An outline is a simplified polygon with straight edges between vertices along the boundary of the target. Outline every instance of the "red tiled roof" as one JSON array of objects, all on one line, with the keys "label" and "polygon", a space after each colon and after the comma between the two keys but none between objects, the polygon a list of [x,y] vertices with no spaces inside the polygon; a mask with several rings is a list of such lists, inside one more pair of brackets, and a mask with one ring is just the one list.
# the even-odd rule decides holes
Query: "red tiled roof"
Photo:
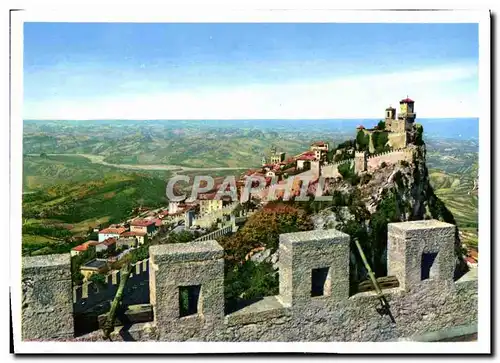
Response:
[{"label": "red tiled roof", "polygon": [[312,142],[311,146],[323,146],[328,144],[327,142],[321,141],[317,141],[313,143]]},{"label": "red tiled roof", "polygon": [[72,248],[73,252],[74,251],[82,252],[87,250],[89,245],[86,243],[82,243],[84,244],[81,244]]},{"label": "red tiled roof", "polygon": [[134,220],[131,222],[131,226],[146,227],[151,225],[155,223],[155,221],[153,220]]},{"label": "red tiled roof", "polygon": [[99,234],[119,234],[119,235],[124,232],[127,231],[127,228],[122,227],[120,228],[107,228],[100,231],[99,230]]},{"label": "red tiled roof", "polygon": [[365,129],[365,127],[361,125],[360,125],[356,128],[359,129]]},{"label": "red tiled roof", "polygon": [[140,236],[144,236],[148,233],[145,232],[137,231],[128,231],[120,235],[120,237],[131,237]]},{"label": "red tiled roof", "polygon": [[155,222],[155,226],[157,226],[157,227],[162,225],[162,220],[160,219],[156,219]]},{"label": "red tiled roof", "polygon": [[198,199],[203,200],[213,200],[215,198],[216,192],[212,192],[214,193],[210,193],[198,194]]},{"label": "red tiled roof", "polygon": [[301,156],[296,159],[298,160],[313,160],[315,159],[315,155],[313,154],[305,154],[301,155]]},{"label": "red tiled roof", "polygon": [[407,98],[404,99],[399,102],[401,103],[413,103],[415,102],[411,99],[407,97]]},{"label": "red tiled roof", "polygon": [[116,243],[116,240],[113,238],[109,238],[107,239],[100,243],[101,244],[105,244],[103,245],[109,246]]},{"label": "red tiled roof", "polygon": [[476,264],[477,262],[476,260],[471,257],[465,257],[465,261],[471,264]]}]

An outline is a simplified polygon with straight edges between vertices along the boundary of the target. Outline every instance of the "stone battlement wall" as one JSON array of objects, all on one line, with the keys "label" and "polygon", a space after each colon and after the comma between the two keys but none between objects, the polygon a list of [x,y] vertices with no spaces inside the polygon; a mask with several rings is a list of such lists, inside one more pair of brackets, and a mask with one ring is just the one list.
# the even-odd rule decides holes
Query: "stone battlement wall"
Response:
[{"label": "stone battlement wall", "polygon": [[[380,167],[383,161],[387,164],[393,164],[404,160],[410,162],[413,158],[413,149],[409,148],[401,148],[394,150],[380,153],[366,157],[367,163],[367,171],[372,172]],[[355,157],[350,159],[343,160],[336,163],[324,165],[321,169],[321,175],[326,178],[333,178],[342,177],[338,170],[338,166],[348,163],[353,163],[356,159],[360,159],[364,157],[364,152],[355,152]]]},{"label": "stone battlement wall", "polygon": [[405,161],[410,162],[413,160],[413,149],[407,148],[400,149],[369,156],[367,159],[367,168],[369,172],[371,172],[379,168],[384,161],[387,164],[395,164],[401,161]]},{"label": "stone battlement wall", "polygon": [[351,158],[352,159],[346,159],[339,162],[324,165],[321,169],[321,176],[325,177],[326,178],[334,178],[341,177],[341,175],[338,170],[338,166],[349,163],[353,163],[355,159]]},{"label": "stone battlement wall", "polygon": [[[107,274],[104,285],[100,285],[90,281],[84,282],[82,285],[74,286],[72,291],[74,308],[74,313],[81,313],[105,301],[113,299],[120,283],[121,271],[114,269],[111,273]],[[149,286],[148,282],[149,276],[149,259],[145,259],[134,264],[132,271],[127,282],[126,288],[128,291],[126,304],[137,304],[147,302],[149,293]]]},{"label": "stone battlement wall", "polygon": [[192,241],[194,242],[198,242],[210,240],[221,237],[230,233],[232,233],[235,231],[236,227],[235,225],[229,225],[199,237]]},{"label": "stone battlement wall", "polygon": [[[262,298],[230,314],[224,313],[224,251],[216,241],[209,241],[150,246],[150,300],[154,314],[154,322],[135,325],[124,334],[116,330],[112,338],[121,341],[125,335],[139,341],[383,341],[405,339],[451,327],[477,324],[477,280],[473,270],[459,280],[454,282],[454,246],[455,226],[434,220],[388,224],[388,274],[397,277],[400,287],[384,291],[395,321],[379,313],[380,302],[373,291],[349,296],[349,280],[350,236],[336,230],[318,230],[280,235],[279,256],[279,295]],[[23,339],[49,339],[72,335],[72,325],[62,326],[56,332],[52,325],[63,317],[68,318],[72,313],[69,265],[51,262],[54,256],[24,257],[23,281],[32,277],[34,263],[42,266],[37,271],[37,280],[23,290]],[[181,316],[179,296],[181,288],[196,291],[191,304],[195,309],[190,315]],[[82,341],[98,340],[99,331],[77,338]],[[53,296],[66,296],[65,299],[51,300],[36,292],[44,291]],[[56,314],[42,315],[49,305]],[[51,285],[44,283],[46,275],[52,278]],[[42,265],[41,257],[50,259]],[[62,259],[70,256],[56,257]]]}]

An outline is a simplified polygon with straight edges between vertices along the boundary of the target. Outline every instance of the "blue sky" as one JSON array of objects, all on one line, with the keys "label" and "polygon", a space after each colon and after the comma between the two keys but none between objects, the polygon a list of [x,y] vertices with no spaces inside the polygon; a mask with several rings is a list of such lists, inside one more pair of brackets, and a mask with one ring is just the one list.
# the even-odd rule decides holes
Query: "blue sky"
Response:
[{"label": "blue sky", "polygon": [[117,23],[24,23],[24,118],[57,119],[133,119],[288,118],[382,117],[384,108],[407,95],[415,99],[417,112],[420,117],[473,117],[478,115],[478,24],[144,24]]}]

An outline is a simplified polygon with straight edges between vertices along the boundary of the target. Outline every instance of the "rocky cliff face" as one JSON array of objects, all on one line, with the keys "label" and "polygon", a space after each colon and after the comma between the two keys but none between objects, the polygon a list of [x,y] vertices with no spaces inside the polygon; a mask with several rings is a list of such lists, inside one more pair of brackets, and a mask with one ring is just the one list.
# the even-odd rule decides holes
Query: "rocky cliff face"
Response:
[{"label": "rocky cliff face", "polygon": [[[340,206],[335,206],[312,217],[316,228],[336,228],[344,231],[359,240],[375,274],[382,276],[386,274],[387,223],[394,222],[428,219],[436,219],[452,224],[456,224],[452,214],[435,194],[429,180],[428,172],[425,161],[426,157],[425,145],[421,146],[413,146],[415,150],[413,161],[384,166],[372,173],[363,173],[358,184],[352,185],[345,181],[336,180],[329,183],[328,188],[329,194],[337,195],[336,199],[341,201]],[[365,279],[365,272],[357,252],[353,252],[352,261],[352,273],[360,279]],[[457,260],[458,272],[465,267],[461,259],[460,241],[457,228],[456,241]],[[356,249],[352,245],[351,252]]]}]

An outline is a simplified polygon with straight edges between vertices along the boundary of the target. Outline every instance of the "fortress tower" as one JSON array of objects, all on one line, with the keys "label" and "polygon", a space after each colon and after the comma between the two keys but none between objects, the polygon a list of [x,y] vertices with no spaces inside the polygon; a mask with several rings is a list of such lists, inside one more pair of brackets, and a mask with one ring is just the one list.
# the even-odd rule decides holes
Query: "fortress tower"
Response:
[{"label": "fortress tower", "polygon": [[390,107],[385,110],[385,130],[389,132],[389,140],[388,144],[394,148],[405,148],[411,140],[411,133],[416,116],[414,109],[414,101],[407,97],[400,101],[400,108],[396,119],[396,111],[394,108]]},{"label": "fortress tower", "polygon": [[392,124],[393,124],[393,120],[395,120],[396,116],[396,109],[390,106],[391,107],[386,108],[385,113],[385,119],[384,119],[386,130],[391,130]]},{"label": "fortress tower", "polygon": [[417,115],[414,112],[414,101],[407,97],[407,98],[400,101],[400,110],[398,116],[400,131],[398,132],[411,131],[414,122]]},{"label": "fortress tower", "polygon": [[400,101],[400,107],[399,114],[396,120],[396,111],[394,108],[390,107],[385,110],[385,116],[386,130],[392,132],[401,133],[412,130],[412,127],[416,117],[416,115],[414,112],[414,101],[407,97]]}]

